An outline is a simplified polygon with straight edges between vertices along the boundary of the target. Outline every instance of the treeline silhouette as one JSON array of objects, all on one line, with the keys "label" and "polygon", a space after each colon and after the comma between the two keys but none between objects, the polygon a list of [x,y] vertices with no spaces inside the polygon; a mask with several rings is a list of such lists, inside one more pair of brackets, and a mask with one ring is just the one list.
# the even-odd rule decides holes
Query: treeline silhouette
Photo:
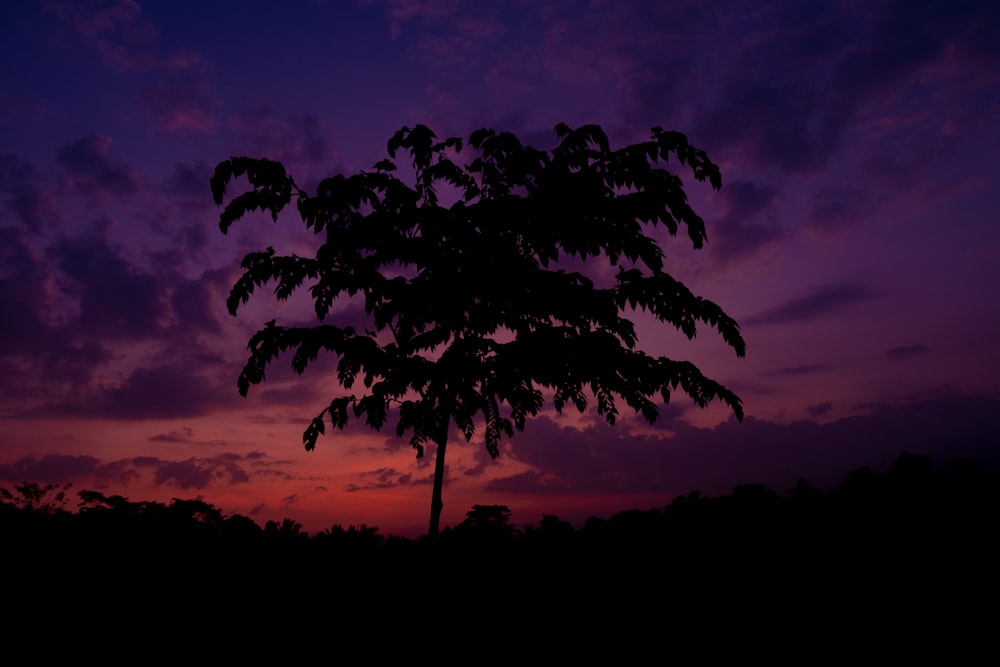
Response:
[{"label": "treeline silhouette", "polygon": [[170,603],[221,605],[229,614],[257,613],[275,620],[287,614],[305,614],[316,623],[333,609],[351,608],[351,622],[395,618],[400,622],[427,612],[428,601],[442,600],[454,622],[473,628],[504,612],[503,623],[524,628],[556,616],[582,623],[597,619],[620,630],[711,616],[713,623],[758,625],[773,622],[802,631],[849,618],[853,627],[878,631],[887,613],[910,627],[960,621],[972,633],[981,619],[973,602],[996,591],[1000,497],[1000,472],[971,459],[954,459],[938,470],[930,457],[903,452],[885,473],[863,468],[852,472],[835,488],[821,491],[802,479],[787,495],[754,483],[713,498],[694,492],[678,497],[663,508],[623,511],[606,518],[591,517],[580,528],[549,514],[536,524],[516,528],[505,505],[475,505],[460,524],[443,529],[437,541],[381,535],[376,527],[338,525],[311,535],[290,518],[262,526],[240,514],[228,516],[204,501],[136,502],[94,491],[80,491],[78,512],[68,510],[70,488],[26,483],[0,493],[0,529],[5,537],[6,571],[26,582],[31,592],[22,603],[42,614],[54,597],[89,600],[106,614],[139,608],[167,623]]}]

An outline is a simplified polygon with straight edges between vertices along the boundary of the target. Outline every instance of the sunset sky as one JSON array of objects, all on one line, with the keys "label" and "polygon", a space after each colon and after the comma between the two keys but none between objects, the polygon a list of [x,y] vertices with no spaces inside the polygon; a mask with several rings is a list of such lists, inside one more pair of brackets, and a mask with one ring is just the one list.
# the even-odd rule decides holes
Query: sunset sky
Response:
[{"label": "sunset sky", "polygon": [[411,537],[426,530],[434,456],[417,460],[407,441],[359,424],[321,438],[314,452],[303,451],[301,432],[335,392],[334,360],[323,360],[299,378],[282,359],[244,400],[235,389],[249,337],[267,321],[301,318],[302,303],[277,304],[265,289],[234,319],[224,305],[244,254],[270,246],[304,255],[316,243],[295,215],[242,220],[223,236],[207,183],[216,163],[236,154],[281,160],[306,190],[326,176],[369,168],[386,156],[386,140],[399,128],[423,122],[443,138],[485,127],[512,131],[535,148],[552,148],[555,124],[600,123],[616,147],[648,138],[653,126],[682,131],[722,168],[724,187],[717,193],[678,171],[709,231],[707,248],[694,252],[685,237],[663,239],[667,270],[741,322],[749,353],[741,360],[708,328],[693,342],[638,317],[643,349],[691,362],[742,396],[748,418],[739,424],[722,404],[703,411],[679,394],[652,428],[630,414],[610,428],[594,412],[557,415],[548,407],[491,460],[480,438],[450,445],[442,524],[456,524],[473,504],[507,504],[517,525],[537,522],[542,512],[575,521],[633,508],[662,507],[680,493],[724,493],[738,483],[759,482],[787,492],[800,476],[827,488],[856,466],[886,467],[902,449],[931,455],[940,464],[957,455],[1000,463],[1000,179],[1000,3],[989,1],[533,2],[389,1],[173,2],[27,0],[0,4],[0,322],[0,487],[30,480],[148,500],[197,497],[259,522],[291,516],[311,531],[361,522]]}]

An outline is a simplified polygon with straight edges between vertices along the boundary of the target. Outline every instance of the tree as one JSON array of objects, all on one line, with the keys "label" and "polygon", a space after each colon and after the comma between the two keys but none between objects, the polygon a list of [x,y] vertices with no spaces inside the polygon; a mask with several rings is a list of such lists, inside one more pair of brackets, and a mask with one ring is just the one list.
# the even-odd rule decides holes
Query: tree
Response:
[{"label": "tree", "polygon": [[[352,415],[377,430],[394,418],[398,437],[408,434],[419,458],[428,442],[437,447],[429,535],[438,535],[446,444],[451,423],[470,441],[481,419],[487,451],[496,458],[500,443],[544,407],[547,391],[557,412],[569,404],[585,411],[590,393],[600,414],[613,425],[620,400],[652,423],[658,415],[657,397],[666,403],[678,388],[702,407],[718,397],[742,420],[742,403],[735,393],[705,376],[690,362],[651,356],[640,349],[630,310],[643,310],[693,339],[699,322],[715,328],[741,358],[746,348],[737,323],[715,304],[697,296],[664,270],[664,254],[653,233],[658,226],[675,236],[683,226],[696,249],[706,242],[705,224],[689,205],[681,179],[664,168],[669,156],[688,166],[696,179],[721,188],[720,169],[680,133],[653,128],[651,139],[613,151],[599,125],[571,128],[562,123],[555,128],[558,146],[546,152],[522,144],[514,134],[486,129],[441,141],[424,125],[399,130],[388,142],[388,156],[368,171],[324,179],[313,196],[299,188],[280,162],[237,156],[218,164],[210,184],[215,203],[223,205],[229,182],[245,176],[250,188],[230,200],[219,216],[222,231],[253,210],[269,213],[274,221],[294,198],[301,221],[320,238],[314,257],[281,256],[272,248],[248,254],[226,304],[232,316],[262,285],[274,281],[277,299],[286,299],[307,282],[319,323],[310,327],[286,327],[270,322],[248,342],[250,354],[237,383],[241,394],[264,380],[266,367],[283,352],[293,350],[292,367],[299,374],[324,351],[338,356],[337,379],[344,389],[312,421],[302,436],[307,451],[313,449],[327,422],[342,430]],[[335,301],[361,299],[369,324],[362,330],[329,322]],[[616,273],[604,285],[564,261],[600,262]],[[397,176],[396,155],[409,156],[413,173]],[[455,161],[468,146],[476,154],[467,165]],[[365,388],[361,395],[351,393],[359,376]]]},{"label": "tree", "polygon": [[68,484],[61,487],[55,484],[42,485],[35,482],[24,482],[14,486],[15,493],[11,492],[4,487],[0,487],[0,505],[7,505],[27,512],[45,515],[53,515],[66,512],[66,493],[72,485]]},{"label": "tree", "polygon": [[466,514],[466,518],[455,527],[455,534],[475,541],[487,541],[498,542],[508,540],[513,537],[516,528],[510,523],[511,511],[506,505],[485,505],[475,504]]}]

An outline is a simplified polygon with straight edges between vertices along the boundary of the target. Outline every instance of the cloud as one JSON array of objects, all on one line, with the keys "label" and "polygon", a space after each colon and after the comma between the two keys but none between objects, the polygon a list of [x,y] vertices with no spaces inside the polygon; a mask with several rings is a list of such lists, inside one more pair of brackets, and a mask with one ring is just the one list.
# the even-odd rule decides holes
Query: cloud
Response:
[{"label": "cloud", "polygon": [[826,234],[834,233],[851,226],[868,216],[876,209],[873,195],[867,188],[846,184],[825,186],[813,192],[810,197],[810,209],[805,221],[805,226],[809,229]]},{"label": "cloud", "polygon": [[[661,439],[655,436],[630,434],[626,430],[595,422],[593,426],[580,430],[567,426],[561,426],[547,417],[534,418],[524,433],[518,433],[511,447],[512,456],[520,462],[530,464],[542,475],[535,479],[538,493],[550,493],[559,486],[596,493],[613,493],[658,487],[663,469],[656,464]],[[488,487],[492,489],[496,485],[518,485],[524,487],[533,478],[521,475],[517,480],[498,481]]]},{"label": "cloud", "polygon": [[75,332],[107,340],[137,339],[155,336],[161,331],[166,290],[157,277],[140,269],[120,255],[118,250],[110,246],[105,239],[98,237],[82,237],[58,241],[49,251],[64,280],[63,296],[76,304],[77,315],[66,314]]},{"label": "cloud", "polygon": [[154,473],[154,484],[159,485],[166,484],[185,489],[202,489],[214,484],[237,485],[249,482],[251,477],[241,466],[245,456],[230,452],[207,458],[197,458],[193,457],[183,461],[166,461],[150,457]]},{"label": "cloud", "polygon": [[108,194],[123,197],[134,195],[140,190],[141,180],[138,172],[124,164],[110,160],[106,155],[112,143],[110,136],[91,135],[64,145],[57,150],[57,161],[71,177],[70,183],[80,193],[88,195]]},{"label": "cloud", "polygon": [[725,262],[737,261],[749,258],[765,247],[782,239],[785,235],[777,224],[773,205],[775,194],[772,188],[743,180],[737,180],[725,186],[715,200],[724,209],[723,217],[710,226],[709,245],[714,260]]},{"label": "cloud", "polygon": [[915,73],[918,69],[944,57],[946,50],[955,42],[961,43],[966,32],[978,23],[983,10],[978,7],[982,3],[966,2],[936,3],[883,2],[875,7],[870,27],[864,39],[855,44],[836,64],[830,76],[830,85],[843,98],[857,98],[863,95],[882,95]]},{"label": "cloud", "polygon": [[484,485],[484,491],[491,493],[502,493],[513,494],[524,493],[545,495],[550,494],[559,494],[573,491],[573,487],[565,481],[545,475],[532,470],[501,478],[491,480]]},{"label": "cloud", "polygon": [[96,485],[103,488],[108,484],[127,484],[146,474],[152,474],[152,484],[173,486],[183,489],[203,489],[213,485],[237,485],[249,482],[251,478],[242,467],[245,457],[234,453],[228,453],[208,458],[191,458],[179,461],[173,461],[147,456],[135,457],[106,462],[92,456],[52,454],[41,457],[29,456],[12,463],[0,463],[0,480],[63,484],[72,483],[78,486]]},{"label": "cloud", "polygon": [[[423,477],[414,477],[413,473],[403,473],[391,467],[385,467],[370,471],[363,472],[359,475],[360,483],[356,484],[348,484],[345,490],[351,492],[386,489],[417,485],[428,485],[433,483],[433,472]],[[446,484],[449,479],[449,468],[446,464],[444,473]]]},{"label": "cloud", "polygon": [[55,200],[49,195],[45,194],[37,184],[39,177],[37,171],[31,163],[14,154],[0,156],[0,192],[5,195],[4,201],[9,208],[28,229],[38,232],[59,221],[59,215],[56,209]]},{"label": "cloud", "polygon": [[830,412],[833,408],[833,404],[829,402],[824,402],[807,407],[806,410],[809,415],[815,418],[821,417]]},{"label": "cloud", "polygon": [[104,389],[103,394],[92,405],[85,405],[84,410],[125,419],[168,419],[208,414],[218,408],[220,402],[228,402],[227,396],[232,393],[210,383],[189,367],[183,367],[166,365],[134,369],[120,386]]},{"label": "cloud", "polygon": [[161,127],[170,131],[210,132],[215,129],[217,122],[213,109],[218,106],[218,100],[208,84],[170,83],[159,81],[146,87],[140,94],[140,101],[153,116]]},{"label": "cloud", "polygon": [[184,461],[167,462],[163,461],[158,462],[154,474],[154,484],[159,485],[167,484],[184,489],[203,489],[218,481],[232,486],[249,482],[251,477],[238,464],[242,457],[235,454],[225,454],[211,458],[191,458]]},{"label": "cloud", "polygon": [[924,354],[928,351],[928,347],[922,344],[911,344],[913,345],[902,346],[891,348],[886,353],[886,357],[890,359],[899,360],[907,359]]},{"label": "cloud", "polygon": [[138,477],[139,473],[135,469],[135,464],[128,460],[106,462],[89,455],[48,454],[42,457],[29,456],[12,463],[0,464],[0,480],[19,481],[35,481],[41,483],[65,484],[69,483],[78,484],[82,481],[100,486],[110,483],[125,484]]},{"label": "cloud", "polygon": [[810,364],[806,365],[780,368],[775,370],[766,372],[767,376],[788,376],[811,375],[817,373],[824,372],[833,368],[827,364]]},{"label": "cloud", "polygon": [[55,346],[43,356],[41,360],[44,366],[46,379],[51,384],[66,383],[72,388],[77,388],[89,385],[96,369],[104,366],[112,360],[113,356],[109,350],[96,341],[85,341],[77,344],[69,343],[63,346]]},{"label": "cloud", "polygon": [[786,171],[813,172],[823,167],[831,155],[839,148],[844,128],[850,117],[850,108],[813,88],[762,80],[737,82],[722,97],[722,101],[699,116],[695,124],[694,135],[706,138],[714,155],[733,146],[744,146],[752,159],[766,166],[777,167]]},{"label": "cloud", "polygon": [[100,459],[86,455],[72,455],[50,454],[39,459],[33,456],[29,456],[12,463],[0,464],[0,479],[12,481],[32,481],[43,483],[65,484],[74,481],[81,476],[94,474],[101,465]]},{"label": "cloud", "polygon": [[210,467],[199,464],[193,458],[186,461],[163,463],[157,466],[154,477],[154,484],[159,485],[170,483],[182,489],[202,489],[208,486],[213,477],[213,471]]},{"label": "cloud", "polygon": [[479,4],[473,4],[463,7],[443,21],[433,20],[425,20],[422,26],[423,30],[418,40],[420,53],[436,67],[451,67],[470,64],[480,64],[484,57],[492,57],[490,46],[505,33],[506,27],[495,10]]},{"label": "cloud", "polygon": [[[7,372],[0,374],[0,393],[9,409],[50,411],[63,408],[77,414],[132,414],[145,419],[157,414],[178,415],[201,414],[221,399],[210,394],[217,386],[189,373],[191,367],[203,373],[221,361],[191,347],[191,334],[219,335],[223,296],[228,287],[227,271],[212,271],[193,281],[175,277],[175,286],[162,276],[140,269],[101,235],[58,239],[40,256],[29,246],[29,232],[22,228],[0,227],[0,316],[6,324],[0,328],[0,358],[8,363]],[[95,384],[96,373],[120,357],[121,344],[154,343],[158,348],[171,349],[175,366],[129,369],[119,384],[105,376],[102,385]],[[165,382],[166,394],[159,396],[154,382]],[[122,392],[139,391],[134,398]],[[189,370],[177,370],[186,362]]]},{"label": "cloud", "polygon": [[47,321],[47,306],[51,296],[48,287],[48,274],[29,244],[27,229],[14,227],[0,227],[0,321],[4,322],[0,329],[0,358],[7,358],[29,352],[45,352],[54,342]]},{"label": "cloud", "polygon": [[181,427],[162,434],[158,434],[150,437],[147,439],[153,442],[178,443],[190,443],[193,439],[194,431],[189,427]]},{"label": "cloud", "polygon": [[202,159],[195,161],[184,161],[176,163],[174,167],[163,183],[162,190],[174,200],[180,200],[184,205],[203,208],[208,204],[212,203],[208,185],[209,180],[214,172],[214,168]]},{"label": "cloud", "polygon": [[439,20],[455,15],[461,7],[461,3],[455,0],[388,0],[385,4],[385,14],[390,20],[390,33],[393,39],[397,38],[400,34],[403,23],[419,19],[424,22]]},{"label": "cloud", "polygon": [[[997,11],[980,2],[933,3],[884,2],[852,5],[841,3],[772,6],[755,15],[751,34],[740,12],[722,13],[693,28],[703,35],[711,34],[727,60],[716,69],[727,73],[704,81],[697,96],[708,101],[697,104],[692,133],[713,155],[730,154],[737,148],[757,164],[793,172],[817,172],[852,139],[860,111],[879,106],[888,115],[901,94],[926,95],[925,82],[954,67],[956,53],[967,51],[971,35],[982,34],[982,26],[997,25]],[[979,62],[995,62],[998,49],[995,43],[973,58]]]},{"label": "cloud", "polygon": [[234,136],[233,140],[240,154],[252,154],[269,157],[287,163],[323,163],[328,161],[332,152],[332,143],[329,137],[329,131],[321,119],[311,114],[294,115],[282,118],[267,106],[258,106],[244,109],[228,118],[228,124]]},{"label": "cloud", "polygon": [[854,304],[870,300],[878,296],[877,292],[867,286],[848,283],[839,283],[819,287],[805,296],[793,299],[778,306],[746,319],[745,325],[789,323],[812,320],[830,316]]},{"label": "cloud", "polygon": [[[667,495],[698,490],[708,493],[722,493],[741,483],[764,483],[779,491],[788,491],[800,476],[825,487],[838,483],[849,470],[864,466],[888,466],[902,450],[931,455],[941,463],[957,456],[977,457],[990,465],[1000,464],[1000,453],[996,449],[1000,428],[994,416],[1000,411],[1000,401],[990,397],[954,395],[894,405],[884,404],[873,406],[869,414],[821,424],[810,421],[781,424],[749,418],[741,424],[732,420],[713,428],[697,428],[680,423],[672,425],[673,436],[637,435],[598,424],[582,430],[561,426],[546,418],[537,418],[514,441],[509,455],[534,471],[492,481],[488,490],[502,490],[512,493],[552,493],[595,494],[660,491]],[[810,408],[818,416],[829,410],[826,403]]]},{"label": "cloud", "polygon": [[62,2],[58,0],[45,0],[42,5],[51,14],[71,27],[89,47],[97,51],[106,64],[121,72],[138,72],[158,67],[170,70],[185,70],[194,67],[201,59],[189,49],[182,48],[169,55],[161,55],[156,48],[158,31],[151,21],[143,14],[141,6],[134,0],[97,0],[93,2]]},{"label": "cloud", "polygon": [[196,279],[180,282],[173,287],[171,299],[171,308],[177,320],[175,327],[188,331],[196,330],[216,335],[221,332],[220,316],[225,313],[224,299],[229,290],[227,270],[209,271]]}]

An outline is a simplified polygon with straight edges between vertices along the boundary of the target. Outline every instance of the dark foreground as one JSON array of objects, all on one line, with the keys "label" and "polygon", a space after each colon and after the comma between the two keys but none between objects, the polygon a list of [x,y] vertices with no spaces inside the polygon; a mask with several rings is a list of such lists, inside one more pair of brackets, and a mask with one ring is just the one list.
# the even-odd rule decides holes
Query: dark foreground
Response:
[{"label": "dark foreground", "polygon": [[[342,647],[374,639],[361,653],[458,645],[476,648],[468,660],[492,662],[502,656],[612,655],[623,661],[690,650],[702,658],[721,653],[797,657],[806,663],[876,645],[896,658],[944,646],[952,657],[996,649],[1000,578],[1000,473],[963,459],[937,470],[928,458],[904,454],[886,474],[856,470],[836,489],[824,492],[802,483],[785,496],[757,484],[738,487],[729,495],[709,499],[693,492],[660,509],[626,511],[576,528],[553,517],[517,530],[503,506],[476,506],[462,524],[445,530],[436,543],[383,536],[370,527],[339,527],[308,536],[291,520],[261,528],[244,516],[225,517],[206,502],[177,500],[169,506],[81,492],[82,508],[71,514],[53,500],[54,489],[21,485],[0,506],[5,580],[4,624],[8,648],[65,649],[78,656],[105,651],[125,640],[171,652],[193,647],[231,657],[275,650],[283,640],[292,653],[310,646]],[[36,639],[39,628],[51,639]]]}]

